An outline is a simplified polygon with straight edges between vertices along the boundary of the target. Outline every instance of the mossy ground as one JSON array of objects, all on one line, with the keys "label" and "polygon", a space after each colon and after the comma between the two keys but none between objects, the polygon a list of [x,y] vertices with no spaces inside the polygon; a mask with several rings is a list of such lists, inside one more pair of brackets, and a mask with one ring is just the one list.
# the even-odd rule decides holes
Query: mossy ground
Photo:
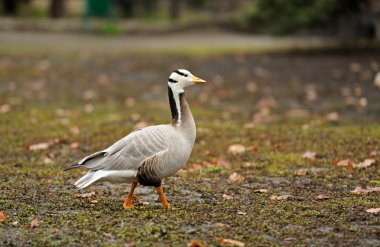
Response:
[{"label": "mossy ground", "polygon": [[[184,246],[195,239],[208,246],[219,246],[218,238],[228,238],[244,242],[249,246],[277,245],[356,246],[380,246],[380,215],[367,213],[366,209],[380,206],[379,192],[357,195],[350,193],[355,187],[379,186],[379,157],[375,155],[378,163],[366,169],[338,168],[332,161],[338,159],[351,159],[356,162],[369,158],[372,151],[380,151],[379,100],[380,92],[373,89],[370,82],[375,71],[380,65],[379,54],[358,52],[353,54],[271,55],[247,56],[240,54],[235,56],[165,57],[138,57],[80,54],[40,55],[3,55],[0,59],[0,105],[8,105],[9,111],[0,115],[0,209],[6,216],[6,220],[0,223],[1,245],[20,246],[90,245],[121,246],[132,242],[139,246]],[[97,184],[82,192],[98,192],[93,198],[77,198],[78,191],[72,184],[86,171],[78,170],[63,172],[64,168],[86,155],[107,146],[134,129],[138,123],[145,122],[152,124],[166,123],[170,117],[166,99],[166,79],[171,70],[180,67],[188,68],[198,76],[208,80],[209,84],[188,89],[188,98],[199,130],[193,153],[184,171],[166,180],[163,188],[174,210],[164,211],[153,188],[138,187],[136,192],[148,205],[137,206],[134,210],[123,210],[122,203],[130,185]],[[227,154],[228,145],[236,143],[256,147],[252,150],[238,155]],[[42,150],[28,151],[28,145],[49,141],[55,138],[62,138],[60,142]],[[212,162],[217,157],[224,161],[223,166],[193,169],[192,163]],[[246,178],[242,183],[230,182],[228,178],[234,171]],[[301,156],[308,150],[319,154],[315,161],[306,160]],[[271,195],[294,195],[289,201],[273,201]],[[26,227],[35,218],[40,218],[40,225],[33,229]],[[314,85],[317,97],[308,96],[310,85]],[[306,176],[298,176],[295,172],[302,167],[307,170]],[[329,200],[316,200],[319,194],[327,195]],[[339,118],[325,116],[332,112],[338,112]],[[268,193],[253,193],[257,189],[267,189]],[[223,193],[232,196],[232,200],[223,199]],[[79,142],[79,148],[69,147],[74,142]],[[291,109],[303,110],[301,114],[295,114]],[[81,132],[71,130],[75,125]]]}]

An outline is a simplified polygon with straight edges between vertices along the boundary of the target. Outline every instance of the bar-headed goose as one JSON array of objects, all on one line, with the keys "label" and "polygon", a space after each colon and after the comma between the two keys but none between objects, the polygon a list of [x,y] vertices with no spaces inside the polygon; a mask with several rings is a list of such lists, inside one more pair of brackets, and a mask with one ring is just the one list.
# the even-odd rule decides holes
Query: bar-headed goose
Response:
[{"label": "bar-headed goose", "polygon": [[128,209],[133,208],[132,201],[134,198],[133,193],[138,183],[145,186],[155,186],[161,200],[165,208],[171,208],[164,195],[161,186],[162,180],[176,173],[180,168],[184,167],[191,154],[195,140],[196,134],[195,123],[184,94],[184,88],[190,85],[202,83],[206,81],[192,75],[188,70],[180,69],[172,72],[168,80],[168,93],[172,120],[172,124],[151,126],[136,130],[118,141],[106,149],[87,156],[64,170],[68,170],[81,167],[85,167],[89,169],[86,175],[79,179],[75,184],[80,189],[87,187],[95,182],[106,181],[118,183],[131,182],[131,188],[128,196],[124,202],[124,208]]}]

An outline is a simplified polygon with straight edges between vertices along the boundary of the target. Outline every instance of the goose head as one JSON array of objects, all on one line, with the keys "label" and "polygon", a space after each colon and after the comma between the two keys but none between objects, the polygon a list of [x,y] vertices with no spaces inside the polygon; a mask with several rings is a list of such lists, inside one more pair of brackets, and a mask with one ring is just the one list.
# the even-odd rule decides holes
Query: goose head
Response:
[{"label": "goose head", "polygon": [[183,69],[178,69],[171,73],[168,80],[168,85],[174,92],[178,92],[179,93],[183,92],[185,87],[195,84],[199,84],[207,82],[206,81],[195,76],[187,70]]}]

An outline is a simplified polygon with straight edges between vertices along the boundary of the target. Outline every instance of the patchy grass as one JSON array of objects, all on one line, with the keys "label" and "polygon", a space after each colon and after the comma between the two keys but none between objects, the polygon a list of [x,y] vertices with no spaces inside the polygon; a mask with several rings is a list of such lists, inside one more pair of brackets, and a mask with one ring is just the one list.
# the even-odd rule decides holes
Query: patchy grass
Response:
[{"label": "patchy grass", "polygon": [[[80,62],[61,56],[45,58],[37,57],[3,57],[0,68],[2,105],[10,104],[10,111],[0,115],[0,209],[7,217],[0,224],[1,245],[96,245],[117,246],[132,242],[139,246],[183,246],[195,239],[208,246],[218,246],[220,238],[236,239],[251,245],[347,245],[378,246],[380,217],[364,210],[380,206],[379,192],[357,195],[350,193],[355,187],[378,186],[380,169],[378,154],[372,154],[378,163],[368,168],[356,169],[335,166],[333,159],[351,159],[356,162],[369,158],[372,151],[380,149],[380,128],[373,113],[379,106],[371,101],[377,94],[366,85],[362,86],[363,95],[372,103],[367,107],[346,106],[336,93],[345,82],[357,83],[357,78],[345,63],[359,60],[362,64],[371,63],[371,59],[360,54],[354,57],[344,58],[327,56],[319,74],[329,70],[323,67],[326,62],[336,62],[348,75],[343,79],[336,79],[336,84],[329,86],[330,77],[315,80],[326,80],[315,104],[322,102],[318,108],[304,100],[300,95],[312,76],[303,70],[303,66],[316,60],[306,57],[294,57],[294,65],[286,63],[288,57],[242,58],[153,58],[149,61],[142,59],[133,60],[117,57],[105,57],[85,58]],[[164,190],[174,210],[168,211],[163,209],[153,188],[138,187],[136,193],[147,204],[128,211],[122,208],[123,198],[127,195],[128,185],[97,184],[81,193],[95,191],[96,195],[90,198],[80,198],[72,183],[83,174],[85,170],[62,171],[65,167],[87,154],[107,146],[131,131],[144,121],[152,124],[165,123],[170,118],[165,96],[165,85],[159,84],[155,78],[165,81],[168,67],[176,67],[180,65],[194,68],[194,73],[211,81],[209,87],[189,89],[189,99],[198,127],[198,135],[193,154],[184,171],[166,180]],[[273,83],[270,76],[265,79],[238,71],[248,65],[241,63],[241,59],[252,66],[263,66],[278,73],[284,84]],[[266,91],[275,88],[276,107],[271,106],[270,119],[258,119],[251,116],[262,110],[258,99],[267,97]],[[310,113],[305,116],[290,118],[286,112],[295,100]],[[228,146],[236,143],[256,147],[237,155],[227,153]],[[288,90],[286,82],[290,76],[286,67],[299,71],[299,84]],[[31,151],[27,149],[29,145],[48,141],[60,137],[59,142],[46,149]],[[253,94],[245,93],[245,82],[256,79],[260,92]],[[326,120],[325,114],[339,108],[340,118],[334,121]],[[246,179],[240,183],[230,181],[229,176],[236,171]],[[318,153],[317,159],[313,161],[301,157],[308,150]],[[271,195],[288,195],[295,196],[285,201],[270,200]],[[32,229],[26,226],[35,218],[40,218],[40,225]],[[295,173],[300,168],[307,169],[306,175],[300,176]],[[329,196],[328,200],[316,200],[319,194]],[[202,164],[203,170],[194,169],[193,163]],[[255,189],[267,189],[268,193],[254,193]],[[79,134],[70,129],[75,126],[80,129]],[[223,194],[233,196],[231,200],[224,199]],[[76,142],[80,144],[78,149],[71,145]],[[224,68],[230,68],[230,77]],[[214,75],[219,68],[221,74]],[[333,107],[339,99],[339,106]],[[223,161],[214,162],[217,157]]]}]

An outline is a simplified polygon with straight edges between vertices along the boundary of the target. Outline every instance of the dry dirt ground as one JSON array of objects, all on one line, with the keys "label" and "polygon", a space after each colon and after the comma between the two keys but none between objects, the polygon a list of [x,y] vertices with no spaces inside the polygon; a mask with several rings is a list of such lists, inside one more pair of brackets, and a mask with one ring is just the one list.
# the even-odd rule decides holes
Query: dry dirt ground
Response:
[{"label": "dry dirt ground", "polygon": [[[225,239],[231,239],[247,246],[311,246],[380,246],[380,213],[373,212],[380,207],[380,183],[380,125],[380,91],[372,86],[373,75],[380,70],[380,51],[375,51],[254,54],[243,52],[216,53],[209,55],[204,51],[195,54],[179,55],[156,52],[152,54],[133,54],[125,52],[88,51],[78,38],[80,49],[67,48],[66,52],[44,52],[44,42],[34,42],[26,52],[17,52],[13,43],[2,39],[0,61],[0,210],[6,218],[0,217],[0,245],[7,246],[75,245],[114,246],[185,246],[194,241],[207,246],[224,246]],[[176,175],[166,180],[163,187],[174,210],[168,211],[163,209],[153,188],[139,186],[135,191],[143,203],[132,210],[125,210],[121,205],[130,185],[98,184],[79,192],[72,184],[86,171],[78,170],[63,172],[63,168],[92,152],[107,146],[139,126],[169,122],[170,118],[166,95],[166,80],[171,71],[177,68],[186,68],[208,81],[206,85],[189,88],[186,92],[198,129],[195,147],[187,166]],[[369,158],[376,162],[360,163]],[[65,40],[56,40],[58,46]]]}]

